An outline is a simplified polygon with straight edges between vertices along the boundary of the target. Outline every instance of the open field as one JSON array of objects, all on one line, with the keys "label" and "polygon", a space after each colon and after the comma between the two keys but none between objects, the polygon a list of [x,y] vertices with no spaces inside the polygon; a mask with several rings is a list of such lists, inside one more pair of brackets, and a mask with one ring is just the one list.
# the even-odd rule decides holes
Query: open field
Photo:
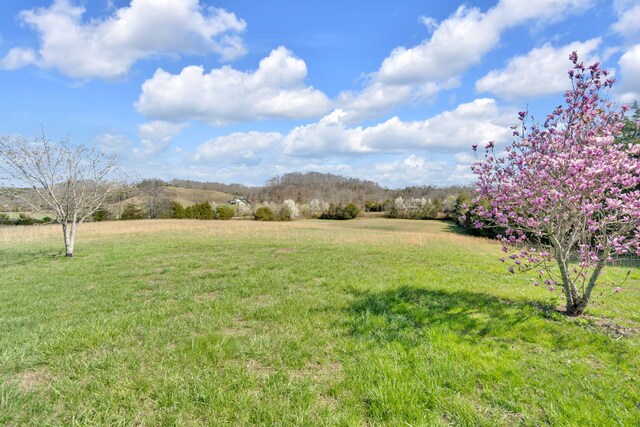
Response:
[{"label": "open field", "polygon": [[93,223],[80,226],[74,259],[63,258],[60,226],[0,227],[0,425],[471,425],[640,425],[640,270],[633,268],[619,295],[612,291],[630,269],[607,269],[600,295],[585,318],[567,318],[552,309],[562,301],[545,290],[531,286],[524,275],[510,275],[498,260],[499,244],[462,235],[449,223],[380,219],[362,219],[346,222],[305,220],[288,223],[169,220]]},{"label": "open field", "polygon": [[186,206],[190,206],[197,203],[214,201],[219,204],[225,203],[235,197],[231,194],[210,190],[190,189],[175,187],[161,187],[162,194],[167,198],[171,200],[175,200]]}]

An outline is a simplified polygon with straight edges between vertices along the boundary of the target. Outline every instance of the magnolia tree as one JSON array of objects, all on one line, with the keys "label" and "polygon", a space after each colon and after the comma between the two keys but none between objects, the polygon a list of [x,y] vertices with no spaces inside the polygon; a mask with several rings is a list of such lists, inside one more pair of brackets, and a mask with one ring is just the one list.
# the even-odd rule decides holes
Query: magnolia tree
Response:
[{"label": "magnolia tree", "polygon": [[483,221],[476,221],[476,227],[500,226],[504,252],[509,252],[509,271],[537,270],[540,277],[534,284],[545,283],[551,292],[559,284],[566,299],[566,313],[578,316],[584,312],[604,267],[617,254],[640,254],[640,146],[617,144],[614,139],[619,136],[623,126],[626,107],[617,110],[605,95],[614,82],[597,63],[585,68],[574,51],[570,57],[574,67],[568,72],[573,87],[565,93],[566,105],[557,107],[542,124],[537,123],[525,112],[518,113],[521,125],[512,127],[516,138],[503,155],[496,155],[493,142],[487,143],[484,159],[474,163],[473,170],[478,178],[477,216]]},{"label": "magnolia tree", "polygon": [[83,222],[102,207],[108,196],[121,187],[122,180],[113,180],[116,164],[116,157],[108,156],[81,145],[71,145],[67,139],[57,142],[50,141],[44,138],[33,141],[28,141],[20,137],[0,137],[0,178],[6,178],[10,187],[29,187],[30,191],[7,191],[12,196],[19,199],[35,211],[55,211],[57,221],[61,224],[64,237],[66,256],[73,257],[76,232],[79,224]]}]

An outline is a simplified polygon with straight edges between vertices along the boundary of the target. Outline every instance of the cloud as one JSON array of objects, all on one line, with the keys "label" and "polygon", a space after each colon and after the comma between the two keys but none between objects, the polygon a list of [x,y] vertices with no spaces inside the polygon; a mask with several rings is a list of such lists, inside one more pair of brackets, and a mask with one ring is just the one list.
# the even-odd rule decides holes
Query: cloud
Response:
[{"label": "cloud", "polygon": [[435,149],[447,151],[469,148],[474,144],[483,144],[490,140],[506,142],[511,134],[508,125],[510,118],[501,113],[495,101],[489,98],[480,98],[468,103],[461,104],[452,111],[445,111],[423,121],[414,121],[406,122],[394,117],[383,123],[367,128],[364,132],[364,145],[372,150],[381,151],[415,149]]},{"label": "cloud", "polygon": [[153,77],[142,84],[142,92],[136,105],[137,111],[150,118],[177,121],[197,120],[219,126],[234,122],[239,122],[270,118],[314,118],[326,113],[330,106],[330,101],[323,93],[310,86],[305,85],[307,70],[305,62],[295,56],[283,46],[271,51],[268,57],[261,60],[258,69],[253,72],[242,72],[227,66],[213,70],[206,75],[202,66],[191,66],[184,68],[180,74],[174,75],[158,68]]},{"label": "cloud", "polygon": [[452,16],[437,25],[431,37],[417,46],[411,48],[399,47],[393,50],[389,56],[385,58],[375,78],[377,81],[389,84],[413,84],[443,80],[454,74],[458,74],[472,64],[479,61],[483,55],[499,42],[500,28],[491,20],[486,18],[487,14],[481,13],[479,9],[460,6]]},{"label": "cloud", "polygon": [[274,149],[281,148],[281,144],[283,139],[283,135],[277,132],[270,132],[266,133],[260,132],[253,131],[245,133],[238,132],[232,134],[211,139],[197,147],[195,151],[195,160],[204,163],[244,165],[254,165],[259,163],[263,160],[263,156]]},{"label": "cloud", "polygon": [[501,112],[494,99],[482,98],[468,103],[461,104],[452,111],[445,111],[423,121],[403,121],[396,117],[369,127],[348,127],[346,121],[347,113],[339,109],[326,116],[316,123],[295,128],[285,138],[285,154],[297,156],[321,157],[329,155],[379,153],[396,153],[411,149],[451,151],[469,148],[474,144],[483,144],[490,140],[505,142],[510,138],[511,132],[509,126],[511,117]]},{"label": "cloud", "polygon": [[588,64],[598,60],[593,56],[601,42],[601,38],[595,38],[584,42],[576,42],[556,48],[548,43],[539,48],[535,48],[526,54],[509,59],[505,68],[491,71],[476,82],[476,91],[481,92],[489,92],[505,98],[512,99],[520,97],[531,97],[563,92],[568,89],[569,81],[566,71],[572,66],[568,58],[571,52],[577,51],[582,61]]},{"label": "cloud", "polygon": [[428,20],[430,27],[437,25],[430,38],[411,48],[398,47],[384,60],[374,79],[380,82],[398,84],[422,84],[426,82],[434,82],[443,81],[466,70],[470,66],[476,63],[500,42],[501,33],[505,30],[531,20],[541,23],[560,20],[567,14],[582,11],[591,5],[591,0],[545,0],[533,2],[523,2],[519,0],[502,0],[495,7],[483,14],[478,8],[470,8],[464,5],[459,7],[453,15],[438,24]]},{"label": "cloud", "polygon": [[141,157],[149,157],[164,153],[169,147],[175,138],[187,125],[183,123],[174,123],[157,120],[143,124],[139,126],[138,132],[143,148],[134,150],[134,154]]},{"label": "cloud", "polygon": [[640,101],[640,44],[636,44],[627,50],[621,57],[619,61],[619,65],[622,81],[618,89],[620,102],[630,104],[636,101]]},{"label": "cloud", "polygon": [[409,185],[424,185],[428,183],[432,185],[450,185],[467,184],[473,180],[473,175],[468,165],[460,165],[441,159],[430,159],[426,157],[414,154],[396,160],[375,162],[367,167],[355,171],[358,175],[375,181],[383,185],[393,188],[403,187]]},{"label": "cloud", "polygon": [[375,117],[402,103],[409,98],[412,92],[412,88],[407,85],[388,85],[380,83],[372,83],[360,92],[344,91],[339,94],[336,100],[336,104],[342,109],[348,113],[348,121],[355,121]]},{"label": "cloud", "polygon": [[8,70],[12,70],[24,67],[25,66],[33,63],[37,60],[37,55],[34,51],[30,49],[12,48],[7,54],[4,58],[0,59],[0,68]]},{"label": "cloud", "polygon": [[113,79],[125,76],[136,61],[157,55],[170,54],[217,54],[224,60],[233,59],[245,53],[244,45],[238,34],[245,29],[246,23],[233,14],[222,9],[201,6],[198,0],[179,0],[169,1],[147,0],[132,0],[130,6],[117,9],[108,18],[84,20],[85,8],[73,5],[69,0],[55,0],[49,8],[42,7],[21,12],[18,19],[37,31],[40,39],[39,52],[26,48],[13,48],[0,62],[4,68],[11,69],[30,64],[49,69],[54,69],[73,78],[94,78]]},{"label": "cloud", "polygon": [[631,38],[640,35],[640,25],[637,24],[640,22],[640,5],[633,0],[619,0],[613,3],[618,15],[618,21],[617,21],[611,25],[611,30],[620,35],[626,38]]},{"label": "cloud", "polygon": [[501,0],[496,6],[483,13],[479,8],[462,5],[451,16],[440,22],[430,17],[420,17],[421,22],[426,26],[430,36],[414,47],[397,47],[385,58],[377,71],[371,73],[369,84],[359,93],[346,92],[339,97],[338,104],[348,112],[350,116],[367,118],[406,102],[415,100],[422,101],[432,99],[438,92],[457,86],[463,73],[472,66],[480,62],[482,58],[499,44],[503,31],[526,23],[535,28],[565,19],[569,14],[580,13],[592,6],[594,0],[541,0],[533,2],[526,2],[519,0]]},{"label": "cloud", "polygon": [[345,123],[346,113],[340,109],[336,109],[316,123],[311,124],[294,128],[285,138],[285,153],[291,155],[312,157],[317,156],[322,157],[330,153],[335,155],[359,153],[365,153],[371,151],[362,145],[362,128],[348,128]]},{"label": "cloud", "polygon": [[104,133],[106,134],[101,134],[95,137],[95,142],[97,146],[98,150],[106,154],[122,154],[127,152],[131,149],[132,145],[132,141],[128,137],[124,135],[115,134]]}]

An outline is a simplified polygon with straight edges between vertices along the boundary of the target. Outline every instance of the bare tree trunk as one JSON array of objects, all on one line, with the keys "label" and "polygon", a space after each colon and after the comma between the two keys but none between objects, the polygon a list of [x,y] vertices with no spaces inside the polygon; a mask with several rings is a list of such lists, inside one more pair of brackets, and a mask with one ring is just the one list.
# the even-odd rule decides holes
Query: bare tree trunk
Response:
[{"label": "bare tree trunk", "polygon": [[580,302],[576,306],[573,314],[578,315],[583,314],[589,302],[592,291],[595,286],[601,272],[605,265],[607,259],[609,255],[608,252],[601,256],[591,276],[584,292],[584,294]]},{"label": "bare tree trunk", "polygon": [[550,238],[552,245],[554,246],[556,258],[560,272],[564,292],[566,300],[566,313],[570,315],[576,315],[575,311],[578,306],[582,303],[582,299],[579,294],[578,290],[572,280],[569,272],[570,266],[569,267],[570,248],[565,248],[555,236],[551,235]]},{"label": "bare tree trunk", "polygon": [[64,238],[66,257],[73,257],[75,237],[77,227],[77,223],[68,224],[66,221],[62,221],[62,226]]}]

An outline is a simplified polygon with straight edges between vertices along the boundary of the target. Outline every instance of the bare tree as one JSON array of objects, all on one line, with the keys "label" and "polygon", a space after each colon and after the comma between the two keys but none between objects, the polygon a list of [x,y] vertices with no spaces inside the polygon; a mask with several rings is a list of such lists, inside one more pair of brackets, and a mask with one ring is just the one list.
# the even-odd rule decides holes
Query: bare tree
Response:
[{"label": "bare tree", "polygon": [[153,179],[143,180],[139,185],[139,187],[143,192],[145,196],[145,200],[149,218],[156,219],[165,215],[169,208],[170,201],[167,197],[162,187],[165,186],[164,182],[155,178]]},{"label": "bare tree", "polygon": [[44,136],[31,142],[19,136],[10,136],[0,137],[0,176],[8,180],[9,187],[30,187],[30,192],[6,190],[11,196],[22,201],[35,211],[55,211],[56,221],[61,224],[64,236],[65,248],[67,257],[73,256],[75,238],[78,225],[82,223],[104,204],[106,199],[121,185],[122,181],[114,179],[117,163],[116,157],[106,155],[86,146],[71,144],[68,139],[63,139],[58,142],[47,140]]}]

